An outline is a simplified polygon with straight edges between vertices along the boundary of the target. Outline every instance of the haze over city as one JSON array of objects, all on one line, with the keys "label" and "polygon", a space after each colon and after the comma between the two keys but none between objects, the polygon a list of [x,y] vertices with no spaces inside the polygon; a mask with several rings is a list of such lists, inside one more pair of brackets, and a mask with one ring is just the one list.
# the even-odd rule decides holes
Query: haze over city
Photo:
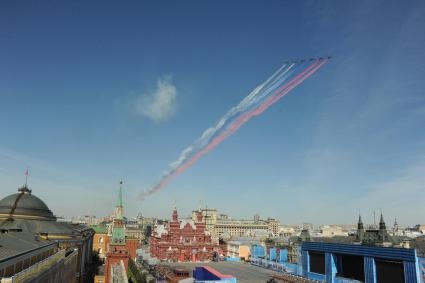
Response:
[{"label": "haze over city", "polygon": [[[268,5],[246,2],[168,3],[154,2],[148,3],[65,2],[40,5],[33,3],[5,2],[0,5],[0,182],[3,196],[12,193],[25,182],[24,171],[29,168],[28,186],[59,216],[112,214],[119,181],[123,180],[125,214],[169,217],[175,199],[180,215],[186,215],[201,204],[238,218],[250,218],[256,213],[277,218],[283,223],[354,223],[360,210],[366,223],[373,223],[373,211],[383,211],[390,223],[396,217],[401,225],[411,225],[423,222],[425,190],[425,103],[423,75],[425,71],[424,1],[411,1],[409,5],[400,5],[400,1],[359,1],[351,2],[306,1],[294,2],[270,1]],[[136,196],[154,184],[172,161],[204,131],[266,79],[286,61],[332,55],[329,63],[260,116],[254,118],[197,163],[176,178],[163,190],[139,202]]]}]

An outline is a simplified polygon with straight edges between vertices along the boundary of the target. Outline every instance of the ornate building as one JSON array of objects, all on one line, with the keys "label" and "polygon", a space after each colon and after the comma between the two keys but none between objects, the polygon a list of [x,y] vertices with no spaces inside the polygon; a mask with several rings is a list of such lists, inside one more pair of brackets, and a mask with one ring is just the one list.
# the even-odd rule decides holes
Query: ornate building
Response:
[{"label": "ornate building", "polygon": [[[233,237],[245,237],[268,236],[278,236],[280,223],[279,220],[273,219],[274,218],[261,219],[258,214],[254,215],[254,219],[246,219],[238,220],[229,218],[227,215],[219,214],[216,209],[206,208],[200,210],[204,219],[206,229],[212,237],[213,241],[218,242],[219,238],[229,239]],[[198,211],[192,211],[192,220],[196,221]]]},{"label": "ornate building", "polygon": [[150,241],[151,252],[151,256],[161,260],[178,261],[182,262],[189,261],[195,262],[200,261],[212,260],[215,252],[219,252],[218,244],[213,243],[211,237],[205,228],[202,213],[198,212],[195,220],[191,219],[180,219],[179,221],[177,210],[175,207],[172,214],[172,219],[169,223],[159,224],[155,224]]},{"label": "ornate building", "polygon": [[[28,258],[16,255],[11,258],[1,258],[2,265],[5,269],[2,275],[0,266],[0,276],[31,276],[26,278],[32,278],[34,282],[84,282],[87,264],[91,262],[93,230],[83,225],[59,222],[44,202],[33,194],[31,190],[25,185],[15,193],[0,200],[0,233],[4,235],[3,240],[9,242],[13,239],[24,243],[17,248],[31,247],[28,234],[34,243],[33,250],[25,248]],[[9,244],[1,247],[7,254],[13,255],[13,251],[7,250],[13,247]],[[33,271],[40,270],[40,275]],[[68,270],[63,273],[59,270]],[[31,268],[36,265],[38,269]],[[46,244],[50,249],[45,248]],[[22,257],[20,261],[16,259]]]},{"label": "ornate building", "polygon": [[359,218],[357,226],[356,242],[362,244],[372,246],[392,246],[393,242],[391,237],[388,232],[386,226],[382,213],[381,213],[379,225],[379,229],[373,228],[365,230],[361,216],[359,214]]}]

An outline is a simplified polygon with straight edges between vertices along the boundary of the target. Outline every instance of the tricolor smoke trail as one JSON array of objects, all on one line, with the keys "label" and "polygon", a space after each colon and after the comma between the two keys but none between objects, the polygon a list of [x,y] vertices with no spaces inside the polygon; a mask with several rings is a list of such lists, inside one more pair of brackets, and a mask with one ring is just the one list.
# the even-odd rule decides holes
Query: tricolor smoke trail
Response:
[{"label": "tricolor smoke trail", "polygon": [[253,117],[259,115],[309,77],[330,60],[327,58],[320,58],[318,59],[303,60],[296,62],[286,63],[264,82],[257,87],[236,106],[230,109],[213,127],[209,128],[191,145],[182,152],[177,160],[169,165],[169,169],[163,173],[159,181],[149,189],[139,194],[139,199],[143,200],[144,198],[165,188],[166,186],[173,178],[182,173],[215,147],[234,133],[244,124]]}]

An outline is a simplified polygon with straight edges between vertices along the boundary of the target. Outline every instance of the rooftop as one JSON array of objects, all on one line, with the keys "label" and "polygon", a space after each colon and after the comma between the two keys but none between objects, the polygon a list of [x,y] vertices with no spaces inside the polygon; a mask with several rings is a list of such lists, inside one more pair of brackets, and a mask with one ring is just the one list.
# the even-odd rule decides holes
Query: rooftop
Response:
[{"label": "rooftop", "polygon": [[101,234],[106,234],[107,232],[107,227],[104,225],[93,225],[89,227],[91,228],[96,232],[94,233]]},{"label": "rooftop", "polygon": [[41,218],[47,220],[56,220],[56,218],[52,212],[42,200],[32,194],[32,191],[28,189],[28,187],[24,186],[18,190],[18,193],[12,194],[0,200],[0,219],[9,218],[19,218],[28,219]]},{"label": "rooftop", "polygon": [[6,233],[0,234],[0,263],[10,258],[44,247],[56,245],[56,242],[47,240],[42,240],[35,236],[31,233],[19,232],[21,233]]}]

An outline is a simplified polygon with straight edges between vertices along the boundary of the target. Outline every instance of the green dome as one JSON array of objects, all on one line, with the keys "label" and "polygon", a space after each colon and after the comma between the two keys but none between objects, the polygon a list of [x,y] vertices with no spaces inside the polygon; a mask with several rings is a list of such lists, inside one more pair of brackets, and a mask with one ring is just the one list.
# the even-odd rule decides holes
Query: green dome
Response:
[{"label": "green dome", "polygon": [[39,217],[46,218],[50,220],[55,220],[56,218],[46,204],[40,199],[32,194],[30,190],[26,187],[22,187],[24,188],[18,189],[19,193],[12,194],[0,200],[0,218],[4,218],[4,215],[9,215],[6,217],[13,218],[26,218]]}]

